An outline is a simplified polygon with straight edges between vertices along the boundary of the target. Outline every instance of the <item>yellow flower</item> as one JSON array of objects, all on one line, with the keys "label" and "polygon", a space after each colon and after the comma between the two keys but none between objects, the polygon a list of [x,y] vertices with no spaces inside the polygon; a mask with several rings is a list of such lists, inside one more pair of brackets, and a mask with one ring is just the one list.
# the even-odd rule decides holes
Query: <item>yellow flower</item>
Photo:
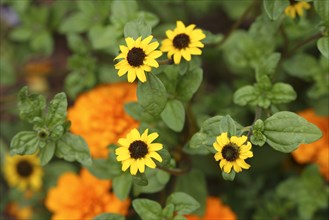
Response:
[{"label": "yellow flower", "polygon": [[142,40],[140,36],[136,41],[129,37],[125,39],[127,46],[120,45],[121,53],[114,59],[123,59],[115,65],[115,69],[119,69],[118,74],[120,77],[128,72],[128,82],[132,82],[137,78],[142,82],[146,82],[146,76],[144,71],[149,72],[151,71],[151,67],[156,67],[154,68],[160,67],[158,63],[155,59],[161,56],[162,52],[158,50],[154,50],[160,45],[157,41],[150,43],[153,37],[152,35]]},{"label": "yellow flower", "polygon": [[137,86],[133,83],[116,83],[112,84],[101,85],[91,90],[80,95],[75,102],[74,105],[69,108],[68,113],[68,119],[72,122],[70,130],[75,134],[81,135],[86,141],[93,157],[96,158],[106,158],[108,155],[108,150],[107,146],[110,144],[117,143],[118,139],[125,136],[132,129],[138,127],[139,123],[127,114],[124,109],[124,105],[127,103],[132,102],[137,100],[136,91]]},{"label": "yellow flower", "polygon": [[123,201],[119,199],[110,191],[111,187],[111,181],[98,179],[89,173],[87,169],[81,169],[80,175],[70,172],[64,173],[58,180],[57,185],[49,190],[45,202],[46,207],[53,213],[51,220],[88,220],[100,214],[106,212],[127,215],[130,202],[129,198]]},{"label": "yellow flower", "polygon": [[218,152],[213,156],[217,161],[221,160],[219,164],[221,169],[223,169],[225,173],[230,173],[233,166],[234,171],[238,173],[242,171],[242,169],[249,169],[250,165],[245,162],[245,159],[253,157],[253,154],[251,150],[252,144],[247,140],[247,136],[240,136],[242,137],[233,136],[229,139],[227,132],[221,133],[221,135],[217,137],[215,142],[214,142],[213,146]]},{"label": "yellow flower", "polygon": [[292,4],[285,9],[285,14],[293,19],[296,17],[296,14],[300,16],[303,16],[304,12],[304,9],[310,9],[310,4],[304,1],[299,1],[301,2],[297,2],[293,4]]},{"label": "yellow flower", "polygon": [[201,29],[194,29],[196,25],[192,24],[186,27],[185,26],[182,21],[177,21],[176,28],[173,30],[166,30],[167,39],[162,41],[161,51],[166,52],[169,59],[173,59],[175,64],[179,64],[182,56],[187,61],[191,61],[191,55],[201,55],[202,51],[198,48],[203,48],[204,44],[199,41],[206,37],[204,33],[203,33]]},{"label": "yellow flower", "polygon": [[5,159],[4,172],[4,176],[8,183],[12,187],[16,187],[23,191],[29,189],[36,191],[40,189],[42,185],[42,178],[43,172],[41,167],[40,162],[38,157],[34,155],[27,155],[21,156],[17,155],[12,157],[13,156],[6,155]]},{"label": "yellow flower", "polygon": [[151,143],[159,136],[158,133],[154,133],[148,134],[148,130],[147,128],[141,136],[137,129],[133,129],[129,134],[127,134],[126,138],[121,138],[118,142],[122,147],[117,148],[115,152],[117,156],[117,161],[122,161],[122,170],[125,171],[130,167],[130,172],[132,175],[136,175],[138,169],[140,173],[144,173],[145,169],[145,165],[151,168],[155,168],[157,166],[152,159],[153,158],[162,163],[162,158],[156,151],[160,150],[164,147],[159,143]]}]

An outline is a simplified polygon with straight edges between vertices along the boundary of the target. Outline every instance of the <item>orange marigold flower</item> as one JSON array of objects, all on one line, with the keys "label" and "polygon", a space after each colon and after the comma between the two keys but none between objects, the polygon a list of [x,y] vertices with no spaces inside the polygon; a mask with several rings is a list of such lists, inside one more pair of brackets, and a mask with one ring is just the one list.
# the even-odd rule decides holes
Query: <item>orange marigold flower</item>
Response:
[{"label": "orange marigold flower", "polygon": [[68,119],[72,122],[71,131],[76,134],[81,135],[86,141],[90,149],[92,156],[96,158],[105,158],[108,154],[107,146],[112,143],[117,143],[118,139],[126,136],[131,129],[138,127],[138,122],[128,115],[124,110],[124,104],[133,101],[137,101],[136,90],[136,84],[126,83],[117,83],[113,84],[101,85],[79,96],[73,106],[68,111]]},{"label": "orange marigold flower", "polygon": [[329,152],[328,154],[329,148],[329,117],[321,116],[317,116],[312,108],[307,110],[297,113],[302,117],[314,124],[321,130],[323,134],[322,138],[317,141],[310,144],[303,144],[299,146],[296,150],[292,152],[293,157],[297,162],[302,164],[307,163],[315,163],[319,165],[320,171],[322,175],[326,177],[327,180],[329,180]]},{"label": "orange marigold flower", "polygon": [[184,216],[189,220],[209,220],[213,219],[213,220],[217,219],[224,220],[236,220],[237,218],[236,214],[232,211],[230,207],[222,203],[222,202],[219,198],[215,197],[208,197],[206,203],[206,208],[205,215],[202,217],[200,217],[196,215],[190,215]]},{"label": "orange marigold flower", "polygon": [[49,190],[45,203],[47,208],[53,213],[52,220],[62,220],[67,219],[82,220],[91,219],[99,214],[107,212],[120,214],[122,215],[126,215],[130,204],[130,200],[121,201],[112,193],[110,192],[111,182],[107,180],[100,180],[89,173],[86,169],[82,169],[80,175],[71,172],[65,173],[59,178],[57,185]]}]

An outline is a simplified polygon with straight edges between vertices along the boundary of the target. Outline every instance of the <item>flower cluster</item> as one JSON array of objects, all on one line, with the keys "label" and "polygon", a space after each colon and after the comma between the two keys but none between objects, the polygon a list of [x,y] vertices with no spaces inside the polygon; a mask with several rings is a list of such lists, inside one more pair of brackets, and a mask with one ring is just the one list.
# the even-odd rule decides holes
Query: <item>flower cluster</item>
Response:
[{"label": "flower cluster", "polygon": [[99,214],[107,212],[126,215],[130,204],[130,200],[120,201],[114,194],[110,192],[111,186],[111,182],[107,180],[100,180],[93,176],[86,170],[82,168],[80,175],[68,172],[63,174],[59,179],[57,185],[49,190],[45,203],[47,208],[53,213],[52,219],[56,220],[63,219],[69,219],[80,220],[91,219]]},{"label": "flower cluster", "polygon": [[297,162],[302,164],[309,163],[317,163],[320,169],[320,173],[329,181],[329,162],[328,164],[329,158],[329,117],[319,116],[315,114],[314,110],[310,109],[306,109],[298,114],[321,129],[323,134],[322,138],[317,141],[310,144],[303,144],[299,146],[296,150],[292,152],[293,157]]},{"label": "flower cluster", "polygon": [[127,83],[114,83],[116,84],[101,85],[79,96],[72,107],[69,108],[68,113],[68,119],[72,122],[71,131],[76,134],[81,135],[86,141],[90,149],[92,156],[96,158],[105,158],[108,154],[107,146],[112,143],[117,143],[118,139],[125,136],[132,128],[138,127],[138,122],[129,116],[124,109],[124,104],[130,102],[137,100],[136,93],[136,85]]},{"label": "flower cluster", "polygon": [[237,219],[236,214],[232,211],[230,207],[224,204],[223,203],[219,198],[215,197],[208,197],[206,203],[206,208],[204,216],[200,217],[195,215],[188,215],[185,217],[189,220],[208,220],[213,219],[213,220],[217,219],[230,220],[235,220]]},{"label": "flower cluster", "polygon": [[126,45],[128,46],[120,45],[120,49],[121,53],[114,59],[121,59],[114,67],[119,70],[117,74],[121,77],[127,73],[128,82],[134,82],[137,77],[143,84],[147,80],[145,72],[150,72],[153,67],[158,69],[159,63],[155,60],[162,55],[162,52],[166,52],[169,59],[173,60],[175,64],[180,64],[182,56],[187,61],[191,61],[191,55],[201,55],[202,52],[200,48],[204,48],[204,44],[200,41],[206,37],[201,29],[195,29],[196,25],[192,24],[186,27],[183,22],[177,20],[177,25],[175,29],[166,31],[167,39],[162,41],[161,51],[155,49],[160,45],[157,41],[152,42],[153,36],[149,36],[144,39],[140,37],[135,40],[129,37],[125,39]]}]

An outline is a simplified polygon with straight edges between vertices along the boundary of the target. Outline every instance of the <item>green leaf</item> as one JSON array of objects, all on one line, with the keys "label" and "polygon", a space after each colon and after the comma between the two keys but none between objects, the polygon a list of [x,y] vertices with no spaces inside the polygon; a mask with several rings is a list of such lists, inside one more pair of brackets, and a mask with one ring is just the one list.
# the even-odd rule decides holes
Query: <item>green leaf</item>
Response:
[{"label": "green leaf", "polygon": [[63,124],[66,120],[67,106],[67,99],[65,93],[61,92],[61,93],[56,94],[54,98],[51,101],[48,107],[48,110],[46,118],[46,122],[47,126],[51,128],[59,124]]},{"label": "green leaf", "polygon": [[24,87],[19,91],[18,96],[18,105],[20,118],[27,121],[30,123],[32,123],[36,117],[41,118],[44,110],[46,106],[46,102],[44,97],[42,95],[34,93],[29,93],[28,88]]},{"label": "green leaf", "polygon": [[144,11],[140,11],[139,13],[138,11],[138,18],[142,18],[146,23],[152,27],[155,27],[159,22],[159,18],[155,14],[148,12]]},{"label": "green leaf", "polygon": [[259,119],[254,123],[253,127],[252,132],[251,138],[250,136],[250,141],[251,141],[253,145],[263,146],[264,145],[266,141],[266,137],[262,133],[264,129],[264,122],[260,119]]},{"label": "green leaf", "polygon": [[82,12],[80,12],[73,14],[64,20],[63,18],[63,21],[60,26],[59,29],[60,32],[65,34],[68,33],[80,33],[85,31],[88,30],[89,27],[91,23],[91,19]]},{"label": "green leaf", "polygon": [[285,61],[283,64],[284,69],[289,75],[297,77],[306,80],[311,80],[318,70],[318,63],[314,56],[309,55],[304,53],[301,54],[298,54],[294,56],[290,59]]},{"label": "green leaf", "polygon": [[16,134],[13,138],[10,143],[10,154],[13,155],[17,154],[21,155],[30,154],[28,155],[33,154],[37,151],[38,147],[38,143],[39,141],[37,137],[35,132],[31,131],[24,131]]},{"label": "green leaf", "polygon": [[176,215],[173,219],[174,220],[186,220],[188,219],[184,216],[180,215]]},{"label": "green leaf", "polygon": [[162,113],[161,112],[161,117],[164,123],[171,129],[177,132],[179,132],[183,129],[185,121],[185,110],[183,104],[178,100],[169,100],[166,105]]},{"label": "green leaf", "polygon": [[230,117],[232,116],[227,115],[221,119],[219,124],[220,126],[220,133],[228,132],[229,136],[235,136],[236,134],[236,126],[235,121]]},{"label": "green leaf", "polygon": [[[196,214],[202,216],[205,214],[206,207],[207,193],[207,186],[206,179],[204,173],[199,170],[195,169],[193,169],[188,173],[184,175],[177,177],[177,180],[176,185],[174,190],[177,192],[182,192],[186,193],[191,196],[196,200],[199,202],[200,207],[193,212]],[[192,182],[198,184],[191,184]]]},{"label": "green leaf", "polygon": [[284,83],[277,83],[273,85],[270,95],[271,103],[276,104],[284,103],[288,103],[296,99],[297,95],[292,86],[288,84]]},{"label": "green leaf", "polygon": [[322,135],[321,130],[314,125],[303,118],[292,112],[283,111],[275,114],[268,118],[264,122],[264,129],[263,133],[267,138],[266,142],[274,149],[282,152],[287,153],[291,152],[297,148],[299,144],[306,143],[311,143],[321,138]]},{"label": "green leaf", "polygon": [[121,215],[113,213],[103,213],[99,215],[97,215],[97,216],[92,219],[94,220],[125,220],[125,217]]},{"label": "green leaf", "polygon": [[9,38],[15,41],[17,41],[22,42],[27,41],[31,38],[32,32],[32,30],[30,28],[22,26],[14,29],[9,33]]},{"label": "green leaf", "polygon": [[271,75],[274,73],[279,62],[281,57],[281,54],[279,53],[273,53],[267,57],[264,58],[256,67],[256,78],[258,78],[257,75],[261,75],[263,74],[267,75]]},{"label": "green leaf", "polygon": [[324,37],[320,38],[317,42],[317,46],[322,55],[328,59],[329,59],[329,37]]},{"label": "green leaf", "polygon": [[152,30],[151,26],[146,23],[143,19],[137,19],[139,20],[128,22],[124,27],[124,36],[125,38],[130,37],[134,39],[135,40],[140,37],[142,37],[142,39],[144,39],[152,34]]},{"label": "green leaf", "polygon": [[105,49],[111,46],[116,45],[117,41],[117,35],[115,27],[110,25],[106,26],[96,25],[91,28],[88,33],[88,37],[90,40],[93,48],[97,50],[98,49]]},{"label": "green leaf", "polygon": [[229,181],[233,181],[235,178],[236,174],[234,170],[232,169],[230,173],[225,173],[227,172],[222,171],[222,175],[223,179]]},{"label": "green leaf", "polygon": [[160,114],[164,109],[166,105],[167,101],[167,95],[166,90],[163,84],[154,74],[150,73],[148,75],[148,81],[145,83],[140,83],[137,88],[137,92],[138,102],[143,109],[143,111],[145,111],[155,117],[160,115]]},{"label": "green leaf", "polygon": [[201,68],[197,68],[189,72],[188,72],[182,76],[181,80],[178,83],[177,90],[177,94],[178,98],[182,100],[182,101],[186,101],[190,100],[196,91],[197,91],[201,84],[203,77],[203,71]]},{"label": "green leaf", "polygon": [[53,51],[54,44],[51,33],[45,30],[41,32],[34,35],[30,42],[31,48],[36,51],[39,52],[41,52],[47,55],[51,55]]},{"label": "green leaf", "polygon": [[47,164],[52,158],[54,155],[56,146],[54,142],[49,142],[45,147],[41,148],[40,149],[40,155],[39,153],[40,162],[41,166],[43,166]]},{"label": "green leaf", "polygon": [[169,204],[167,205],[166,205],[164,209],[162,211],[162,216],[166,219],[171,219],[173,217],[174,213],[175,206],[173,204]]},{"label": "green leaf", "polygon": [[130,174],[128,173],[124,173],[120,175],[113,178],[113,190],[115,195],[121,200],[125,200],[128,196],[131,189],[132,183],[132,178]]},{"label": "green leaf", "polygon": [[175,192],[168,197],[167,200],[166,204],[174,204],[175,208],[175,210],[179,216],[180,215],[190,214],[199,208],[200,206],[199,202],[194,199],[194,198],[187,194],[182,192]]},{"label": "green leaf", "polygon": [[[166,167],[170,165],[171,160],[171,156],[167,149],[164,148],[156,152],[160,155],[162,159],[161,166]],[[157,161],[154,162],[158,163]]]},{"label": "green leaf", "polygon": [[147,186],[148,184],[148,180],[145,174],[146,173],[143,173],[137,172],[137,174],[132,176],[133,178],[133,180],[134,184],[142,186]]},{"label": "green leaf", "polygon": [[283,12],[285,8],[289,6],[289,2],[285,0],[264,0],[263,3],[266,14],[268,15],[271,20],[275,20],[278,19]]},{"label": "green leaf", "polygon": [[77,53],[85,54],[86,53],[89,51],[89,46],[82,36],[78,34],[74,33],[70,34],[67,34],[67,40],[69,48],[74,52]]},{"label": "green leaf", "polygon": [[133,199],[132,205],[134,209],[141,218],[142,220],[159,219],[159,216],[161,216],[162,210],[161,205],[157,202],[147,199],[135,199],[134,201]]},{"label": "green leaf", "polygon": [[93,163],[92,162],[88,146],[84,139],[82,137],[69,133],[67,133],[59,139],[56,144],[56,151],[55,153],[57,157],[62,158],[68,161],[77,161],[84,165],[85,166],[89,166]]},{"label": "green leaf", "polygon": [[164,171],[157,169],[146,169],[145,174],[146,177],[148,181],[148,183],[146,186],[142,186],[135,184],[134,187],[134,193],[135,195],[139,195],[141,193],[153,193],[161,191],[165,187],[168,182],[170,178],[170,175]]},{"label": "green leaf", "polygon": [[93,175],[100,179],[112,179],[117,176],[122,174],[121,167],[121,163],[119,163],[116,161],[116,157],[112,150],[107,159],[94,159],[92,165],[86,167]]},{"label": "green leaf", "polygon": [[248,86],[244,86],[238,89],[234,94],[233,100],[235,104],[239,105],[244,106],[250,103],[251,104],[255,105],[258,98],[258,97],[257,93],[254,87],[250,85],[246,85]]},{"label": "green leaf", "polygon": [[314,0],[314,6],[315,10],[319,15],[327,26],[329,25],[329,1],[325,0]]},{"label": "green leaf", "polygon": [[134,19],[138,10],[138,5],[135,0],[131,1],[127,1],[115,0],[112,3],[111,10],[111,14],[110,19],[112,23],[118,26],[122,26],[122,27],[130,20]]}]

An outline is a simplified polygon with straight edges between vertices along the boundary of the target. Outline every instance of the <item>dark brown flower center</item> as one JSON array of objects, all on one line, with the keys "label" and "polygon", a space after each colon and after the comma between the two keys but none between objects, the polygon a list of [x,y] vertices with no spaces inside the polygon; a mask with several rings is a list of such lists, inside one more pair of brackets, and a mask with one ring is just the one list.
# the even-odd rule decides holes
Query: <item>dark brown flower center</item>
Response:
[{"label": "dark brown flower center", "polygon": [[145,57],[147,56],[143,50],[144,49],[134,47],[128,52],[127,59],[128,63],[132,66],[137,67],[142,65]]},{"label": "dark brown flower center", "polygon": [[132,142],[129,147],[130,154],[133,159],[137,159],[142,158],[148,153],[148,148],[146,143],[140,140],[138,140],[133,142]]},{"label": "dark brown flower center", "polygon": [[190,43],[190,39],[188,35],[184,34],[178,34],[178,36],[177,34],[173,40],[173,44],[175,48],[179,49],[183,49],[187,47],[188,47],[189,43]]},{"label": "dark brown flower center", "polygon": [[224,159],[227,159],[225,160],[232,162],[230,161],[235,161],[239,156],[239,151],[237,146],[230,144],[225,146],[224,146],[221,152]]},{"label": "dark brown flower center", "polygon": [[28,177],[32,174],[33,170],[33,168],[30,162],[29,162],[25,160],[21,160],[17,165],[16,168],[18,174],[22,177]]}]

